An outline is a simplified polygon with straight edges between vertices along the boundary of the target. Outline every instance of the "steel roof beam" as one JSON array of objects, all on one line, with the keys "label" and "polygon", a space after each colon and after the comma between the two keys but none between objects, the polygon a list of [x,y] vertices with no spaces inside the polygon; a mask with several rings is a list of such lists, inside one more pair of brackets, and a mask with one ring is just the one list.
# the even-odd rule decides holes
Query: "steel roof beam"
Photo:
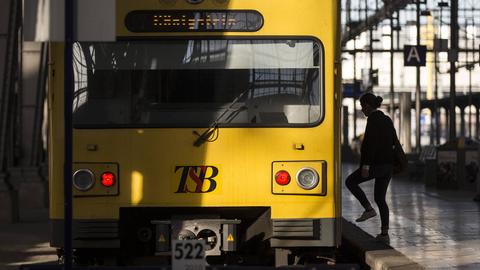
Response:
[{"label": "steel roof beam", "polygon": [[343,34],[341,44],[342,42],[342,47],[345,46],[348,41],[353,39],[359,35],[363,32],[368,30],[377,25],[384,20],[391,17],[393,13],[404,8],[409,4],[415,2],[412,0],[389,0],[385,1],[383,7],[374,14],[367,18],[367,20],[360,23],[354,26],[347,31]]}]

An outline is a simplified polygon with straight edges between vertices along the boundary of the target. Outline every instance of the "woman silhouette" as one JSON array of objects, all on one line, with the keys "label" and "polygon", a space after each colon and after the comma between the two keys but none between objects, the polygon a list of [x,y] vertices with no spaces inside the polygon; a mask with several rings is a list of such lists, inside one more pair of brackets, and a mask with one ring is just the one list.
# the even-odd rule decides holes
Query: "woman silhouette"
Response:
[{"label": "woman silhouette", "polygon": [[362,111],[368,119],[364,137],[361,147],[361,157],[360,168],[347,177],[346,182],[346,186],[359,201],[365,210],[361,216],[356,221],[361,222],[371,218],[377,215],[359,184],[371,180],[375,178],[374,195],[374,199],[379,209],[381,221],[381,233],[377,235],[377,239],[388,242],[389,238],[388,232],[389,226],[389,209],[385,199],[393,168],[393,155],[395,134],[395,130],[391,119],[378,109],[382,103],[383,99],[370,93],[366,93],[360,99]]}]

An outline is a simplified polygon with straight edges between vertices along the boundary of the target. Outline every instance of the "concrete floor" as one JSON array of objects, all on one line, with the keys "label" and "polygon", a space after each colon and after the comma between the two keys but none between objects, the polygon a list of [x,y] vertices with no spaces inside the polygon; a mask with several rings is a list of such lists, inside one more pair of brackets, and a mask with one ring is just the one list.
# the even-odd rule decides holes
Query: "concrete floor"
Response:
[{"label": "concrete floor", "polygon": [[[391,246],[404,254],[412,260],[429,269],[480,269],[480,203],[472,200],[475,194],[473,191],[454,191],[431,189],[427,189],[421,181],[416,181],[393,177],[387,195],[387,200],[390,210],[390,230]],[[363,212],[363,208],[344,186],[343,199],[343,217],[352,222]],[[374,236],[380,232],[380,218],[378,216],[362,223],[355,223],[366,232]],[[373,200],[373,181],[360,184],[375,208]],[[352,165],[344,165],[344,179],[357,167]]]},{"label": "concrete floor", "polygon": [[56,250],[49,246],[49,227],[47,223],[23,223],[19,224],[0,224],[0,270],[9,270],[18,269],[20,265],[24,264],[48,262],[55,262],[57,259]]}]

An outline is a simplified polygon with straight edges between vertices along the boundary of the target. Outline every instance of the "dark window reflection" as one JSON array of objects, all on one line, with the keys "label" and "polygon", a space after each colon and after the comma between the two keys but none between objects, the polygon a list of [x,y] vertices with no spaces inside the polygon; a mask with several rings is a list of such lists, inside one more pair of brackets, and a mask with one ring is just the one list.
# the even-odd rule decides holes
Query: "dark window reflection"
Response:
[{"label": "dark window reflection", "polygon": [[319,43],[307,40],[177,40],[171,41],[107,43],[78,43],[74,45],[75,57],[74,64],[76,88],[74,104],[74,122],[77,127],[87,126],[104,127],[171,127],[175,126],[188,127],[208,126],[213,121],[217,119],[220,125],[247,126],[287,126],[293,124],[310,124],[318,122],[320,118],[321,53]]}]

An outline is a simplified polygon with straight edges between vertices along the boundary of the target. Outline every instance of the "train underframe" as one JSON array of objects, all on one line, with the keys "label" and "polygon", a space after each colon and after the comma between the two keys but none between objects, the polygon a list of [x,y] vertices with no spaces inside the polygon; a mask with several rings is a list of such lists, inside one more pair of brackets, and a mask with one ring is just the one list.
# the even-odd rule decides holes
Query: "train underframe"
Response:
[{"label": "train underframe", "polygon": [[[118,264],[122,265],[158,263],[169,264],[171,256],[171,244],[173,240],[204,240],[206,244],[205,254],[209,265],[287,265],[311,263],[321,261],[334,262],[337,248],[339,244],[336,235],[338,222],[335,218],[315,219],[272,219],[270,207],[185,207],[179,208],[139,207],[120,208],[119,220],[73,220],[73,237],[74,257],[77,264],[86,265]],[[63,220],[52,220],[52,232],[51,245],[58,248],[61,257],[63,244]]]}]

